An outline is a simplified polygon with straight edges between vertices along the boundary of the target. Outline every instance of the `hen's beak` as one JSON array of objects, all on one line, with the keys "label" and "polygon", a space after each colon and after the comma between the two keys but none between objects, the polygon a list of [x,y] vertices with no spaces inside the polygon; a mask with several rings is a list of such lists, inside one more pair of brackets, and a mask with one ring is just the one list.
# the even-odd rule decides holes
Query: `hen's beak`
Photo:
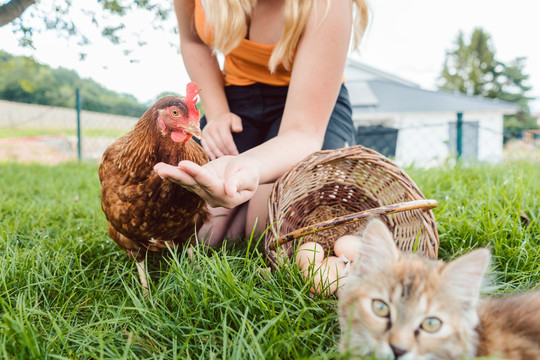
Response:
[{"label": "hen's beak", "polygon": [[201,131],[200,126],[190,122],[188,127],[185,128],[184,132],[193,136],[200,140],[201,138]]}]

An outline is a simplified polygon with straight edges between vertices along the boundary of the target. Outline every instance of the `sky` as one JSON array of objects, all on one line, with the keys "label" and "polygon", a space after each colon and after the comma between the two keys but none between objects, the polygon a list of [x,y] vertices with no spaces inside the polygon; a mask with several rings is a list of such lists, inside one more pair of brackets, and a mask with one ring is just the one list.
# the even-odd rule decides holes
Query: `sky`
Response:
[{"label": "sky", "polygon": [[[538,99],[529,103],[533,112],[540,113],[540,28],[540,0],[461,0],[446,1],[436,0],[369,0],[371,20],[360,50],[349,55],[369,65],[414,82],[427,89],[435,89],[435,83],[442,69],[446,52],[453,49],[458,33],[462,31],[467,39],[475,28],[480,27],[491,36],[497,59],[506,63],[518,57],[527,58],[524,73],[529,75],[529,83],[533,88],[528,95]],[[55,67],[63,67],[76,70],[83,78],[90,78],[112,90],[133,95],[142,102],[152,102],[161,92],[168,91],[184,94],[189,79],[178,51],[178,36],[163,30],[153,30],[152,19],[146,18],[147,14],[140,12],[124,18],[128,29],[132,26],[142,29],[147,45],[135,48],[134,53],[126,57],[121,47],[112,45],[95,31],[90,38],[92,44],[83,50],[88,54],[83,62],[79,58],[80,49],[73,39],[64,39],[47,32],[35,36],[35,50],[20,48],[10,26],[0,27],[0,49],[15,55],[32,55],[40,62]],[[81,18],[76,21],[81,26],[91,26],[87,19]],[[176,23],[172,13],[167,26],[172,28]],[[94,2],[83,2],[89,7]],[[130,62],[135,57],[138,61]]]}]

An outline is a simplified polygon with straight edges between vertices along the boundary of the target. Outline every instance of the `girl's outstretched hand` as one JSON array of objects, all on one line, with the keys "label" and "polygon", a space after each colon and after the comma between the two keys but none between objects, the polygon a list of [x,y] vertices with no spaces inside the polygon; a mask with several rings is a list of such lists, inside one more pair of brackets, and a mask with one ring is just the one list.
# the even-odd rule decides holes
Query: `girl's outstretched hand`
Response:
[{"label": "girl's outstretched hand", "polygon": [[163,163],[159,163],[154,166],[154,171],[163,178],[166,178],[201,196],[211,207],[218,207],[233,208],[249,200],[255,193],[259,184],[260,167],[259,162],[252,158],[239,156],[223,156],[206,164],[201,166],[189,161],[181,161],[177,167]]}]

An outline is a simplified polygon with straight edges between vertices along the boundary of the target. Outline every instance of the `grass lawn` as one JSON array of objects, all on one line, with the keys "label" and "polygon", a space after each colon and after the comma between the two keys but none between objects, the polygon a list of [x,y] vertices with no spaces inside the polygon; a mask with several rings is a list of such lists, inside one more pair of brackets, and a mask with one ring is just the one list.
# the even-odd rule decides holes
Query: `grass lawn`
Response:
[{"label": "grass lawn", "polygon": [[[339,338],[335,298],[312,298],[297,269],[292,267],[266,274],[258,270],[267,267],[259,238],[246,239],[243,243],[211,251],[197,248],[193,262],[182,256],[169,256],[160,261],[153,259],[151,276],[154,281],[148,299],[143,298],[135,266],[107,235],[105,218],[101,210],[96,164],[63,164],[54,167],[5,163],[0,165],[0,358],[13,359],[300,359],[339,359],[336,343]],[[426,196],[440,202],[435,212],[441,240],[440,257],[449,260],[474,248],[488,246],[494,250],[493,273],[497,286],[494,294],[536,288],[540,280],[540,186],[540,166],[527,163],[513,163],[499,166],[478,165],[470,167],[461,166],[424,170],[410,168],[408,172]]]}]

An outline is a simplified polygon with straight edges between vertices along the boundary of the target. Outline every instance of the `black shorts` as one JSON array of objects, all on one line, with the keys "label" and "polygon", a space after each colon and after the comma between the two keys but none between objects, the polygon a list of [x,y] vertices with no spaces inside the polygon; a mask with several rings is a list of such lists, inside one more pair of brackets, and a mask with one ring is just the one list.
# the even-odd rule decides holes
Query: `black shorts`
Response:
[{"label": "black shorts", "polygon": [[[232,134],[238,150],[241,153],[254,147],[276,136],[279,129],[289,87],[283,86],[273,86],[257,83],[249,86],[226,86],[225,91],[229,106],[231,112],[239,116],[242,120],[243,132]],[[346,86],[342,84],[339,95],[329,121],[324,140],[323,149],[335,149],[355,145],[355,130],[352,119],[352,111]],[[201,120],[201,129],[207,124],[204,116]]]}]

